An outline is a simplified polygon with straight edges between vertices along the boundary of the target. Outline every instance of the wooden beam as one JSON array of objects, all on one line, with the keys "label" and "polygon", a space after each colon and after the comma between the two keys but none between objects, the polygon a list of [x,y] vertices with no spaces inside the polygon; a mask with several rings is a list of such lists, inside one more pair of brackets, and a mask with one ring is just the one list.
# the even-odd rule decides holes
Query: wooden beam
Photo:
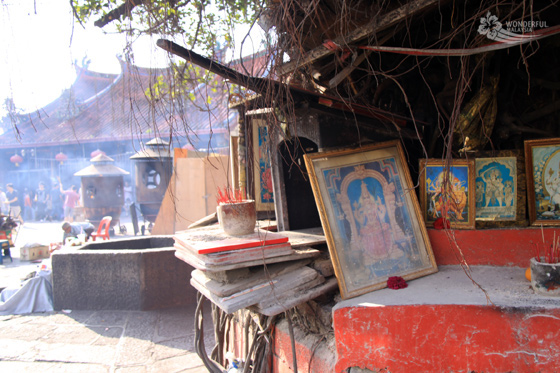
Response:
[{"label": "wooden beam", "polygon": [[[346,45],[357,41],[370,35],[388,28],[400,22],[413,14],[438,4],[441,0],[418,0],[409,2],[405,5],[386,14],[380,15],[372,20],[368,25],[358,28],[349,34],[343,37],[336,38],[333,42],[339,45]],[[334,52],[322,45],[310,51],[300,58],[289,62],[280,67],[279,71],[280,75],[288,74],[297,68],[307,65],[318,59]]]}]

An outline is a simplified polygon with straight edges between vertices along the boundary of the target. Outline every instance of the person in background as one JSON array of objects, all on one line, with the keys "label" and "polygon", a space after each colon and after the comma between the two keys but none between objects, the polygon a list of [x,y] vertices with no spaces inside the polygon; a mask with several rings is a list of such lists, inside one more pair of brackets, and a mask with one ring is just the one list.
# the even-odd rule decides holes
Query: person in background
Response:
[{"label": "person in background", "polygon": [[13,184],[9,183],[6,185],[7,189],[6,195],[10,206],[10,210],[9,215],[15,220],[19,221],[21,225],[25,224],[21,215],[22,210],[21,205],[21,201],[18,191],[14,189]]},{"label": "person in background", "polygon": [[7,216],[9,215],[10,205],[7,198],[6,194],[2,188],[1,186],[0,189],[0,214]]},{"label": "person in background", "polygon": [[77,189],[75,185],[72,185],[69,190],[64,190],[62,185],[60,182],[60,189],[61,193],[65,195],[65,200],[63,205],[64,209],[64,219],[70,222],[74,221],[74,209],[77,205],[80,198],[79,194],[77,193]]},{"label": "person in background", "polygon": [[47,203],[48,209],[48,215],[47,219],[57,221],[61,220],[63,215],[63,203],[64,201],[63,196],[60,190],[60,187],[58,183],[54,183],[52,188],[50,192],[50,197]]},{"label": "person in background", "polygon": [[85,240],[88,241],[95,228],[91,223],[87,222],[76,223],[72,223],[65,221],[62,225],[63,234],[62,245],[66,244],[66,239],[72,237],[77,239],[79,234],[85,234],[86,236]]},{"label": "person in background", "polygon": [[34,212],[32,200],[30,190],[29,192],[28,188],[24,188],[24,200],[23,217],[27,220],[34,220]]},{"label": "person in background", "polygon": [[130,207],[134,200],[132,187],[128,181],[126,181],[125,180],[123,189],[124,195],[124,204],[123,208],[126,216],[129,216],[130,208]]},{"label": "person in background", "polygon": [[34,200],[35,201],[36,209],[35,219],[37,220],[44,221],[47,216],[47,204],[50,198],[50,194],[45,188],[45,184],[42,182],[40,182],[37,189]]}]

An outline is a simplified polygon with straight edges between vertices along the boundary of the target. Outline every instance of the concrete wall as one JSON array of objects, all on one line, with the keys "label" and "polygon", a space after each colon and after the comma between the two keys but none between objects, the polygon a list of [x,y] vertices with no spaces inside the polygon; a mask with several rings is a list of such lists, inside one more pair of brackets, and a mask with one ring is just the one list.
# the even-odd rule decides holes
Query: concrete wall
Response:
[{"label": "concrete wall", "polygon": [[151,237],[109,241],[89,244],[80,249],[56,252],[52,256],[53,300],[55,309],[98,310],[102,309],[143,310],[172,307],[196,302],[196,292],[189,284],[192,267],[175,257],[172,237]]}]

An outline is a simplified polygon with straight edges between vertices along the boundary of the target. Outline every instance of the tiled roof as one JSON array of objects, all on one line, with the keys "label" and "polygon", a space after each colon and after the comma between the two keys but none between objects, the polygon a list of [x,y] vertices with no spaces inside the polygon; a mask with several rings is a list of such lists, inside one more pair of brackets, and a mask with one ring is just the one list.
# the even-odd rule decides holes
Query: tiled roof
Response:
[{"label": "tiled roof", "polygon": [[[14,147],[64,145],[75,143],[137,139],[142,140],[156,137],[169,138],[171,134],[176,138],[183,138],[185,143],[188,136],[228,131],[229,126],[235,127],[237,112],[227,108],[228,93],[220,90],[213,92],[202,86],[195,94],[195,103],[188,102],[183,106],[175,102],[162,102],[153,103],[145,97],[148,90],[157,80],[159,76],[168,79],[171,69],[151,69],[136,67],[121,61],[122,71],[119,75],[100,74],[80,69],[77,79],[71,88],[50,104],[34,113],[19,116],[18,133],[7,131],[0,137],[0,148],[10,148]],[[212,97],[208,105],[208,94]],[[10,124],[3,128],[12,128]]]}]

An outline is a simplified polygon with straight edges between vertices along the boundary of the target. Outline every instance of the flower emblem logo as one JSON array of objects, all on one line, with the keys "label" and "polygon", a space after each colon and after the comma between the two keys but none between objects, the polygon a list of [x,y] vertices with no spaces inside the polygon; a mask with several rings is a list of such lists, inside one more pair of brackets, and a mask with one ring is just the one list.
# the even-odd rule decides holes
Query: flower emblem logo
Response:
[{"label": "flower emblem logo", "polygon": [[480,18],[481,23],[478,28],[478,32],[482,35],[487,35],[491,39],[495,38],[500,30],[502,29],[502,24],[498,20],[497,16],[493,15],[488,11],[485,17]]}]

